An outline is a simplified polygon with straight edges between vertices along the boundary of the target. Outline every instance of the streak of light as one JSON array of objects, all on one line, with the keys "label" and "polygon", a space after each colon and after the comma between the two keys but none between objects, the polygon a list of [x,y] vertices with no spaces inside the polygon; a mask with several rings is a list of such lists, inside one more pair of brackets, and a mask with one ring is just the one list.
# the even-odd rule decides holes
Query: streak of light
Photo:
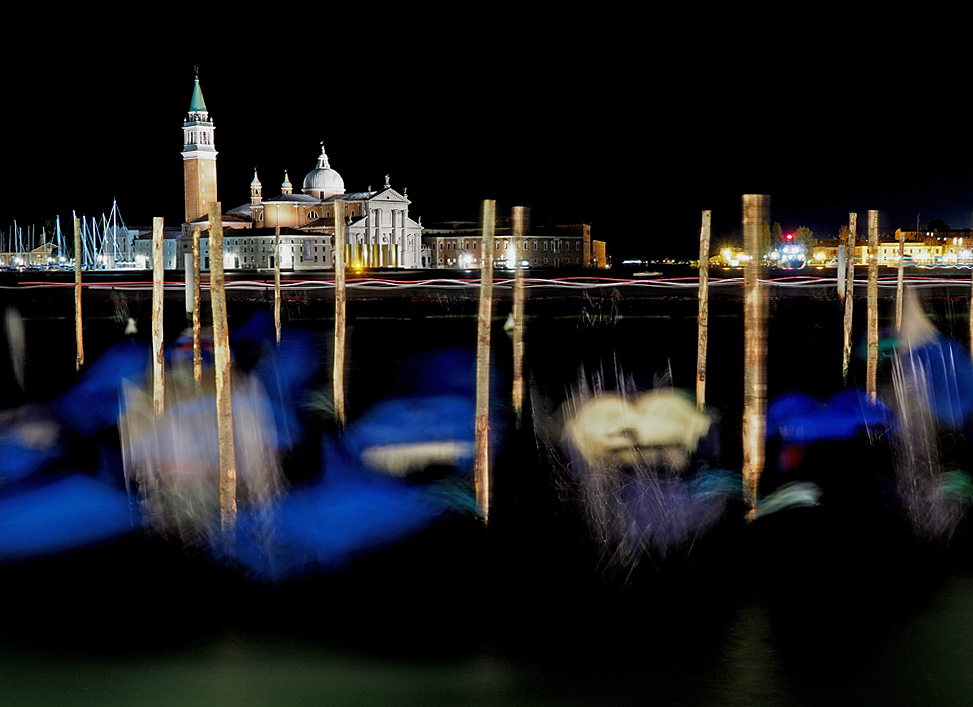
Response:
[{"label": "streak of light", "polygon": [[[555,288],[561,289],[588,290],[623,287],[651,290],[656,289],[693,290],[698,289],[698,277],[652,278],[630,278],[576,277],[562,278],[525,278],[523,286],[534,289]],[[481,285],[478,279],[453,279],[449,278],[406,280],[392,280],[376,278],[354,278],[347,281],[347,289],[352,290],[407,290],[411,289],[478,290]],[[787,276],[778,278],[759,279],[761,283],[777,288],[792,289],[811,289],[834,286],[836,278],[801,276]],[[966,279],[917,275],[905,278],[905,285],[914,288],[959,287],[967,290],[970,284]],[[126,281],[90,282],[85,285],[86,290],[150,290],[152,285],[150,281],[130,280]],[[334,290],[334,280],[281,280],[281,288],[303,290]],[[275,288],[273,280],[250,279],[225,282],[227,290],[267,290]],[[0,290],[62,288],[74,288],[73,282],[51,282],[23,281],[13,285],[0,285]],[[735,288],[743,285],[744,277],[710,278],[709,288]],[[896,277],[885,277],[878,280],[879,289],[897,289]],[[500,289],[513,289],[514,278],[494,279],[494,287]],[[184,290],[184,281],[165,281],[165,290]],[[210,290],[209,282],[201,282],[201,289]],[[855,283],[866,284],[868,280],[863,278]]]}]

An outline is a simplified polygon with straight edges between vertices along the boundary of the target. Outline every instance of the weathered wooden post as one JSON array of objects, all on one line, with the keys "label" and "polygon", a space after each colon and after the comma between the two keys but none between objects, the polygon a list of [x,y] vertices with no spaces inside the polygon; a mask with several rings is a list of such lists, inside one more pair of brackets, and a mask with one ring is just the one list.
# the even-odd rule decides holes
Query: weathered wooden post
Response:
[{"label": "weathered wooden post", "polygon": [[74,217],[74,246],[75,268],[75,314],[76,336],[76,370],[80,370],[84,363],[84,354],[82,324],[82,309],[81,302],[82,280],[81,275],[83,255],[81,237],[80,219]]},{"label": "weathered wooden post", "polygon": [[210,202],[209,214],[210,270],[210,287],[213,318],[214,354],[216,382],[216,395],[220,469],[219,485],[220,491],[221,526],[225,535],[235,526],[236,508],[236,475],[234,437],[231,394],[231,358],[228,335],[223,252],[223,238],[220,202]]},{"label": "weathered wooden post", "polygon": [[201,392],[202,388],[201,324],[201,287],[200,264],[200,232],[198,227],[194,227],[193,232],[193,361],[194,383],[197,393]]},{"label": "weathered wooden post", "polygon": [[490,367],[490,342],[492,311],[492,286],[495,228],[495,200],[484,200],[482,205],[481,284],[478,323],[477,361],[474,478],[477,505],[486,525],[488,521],[491,490],[491,479],[488,453],[489,445],[489,399]]},{"label": "weathered wooden post", "polygon": [[518,430],[521,426],[522,422],[524,391],[523,366],[524,358],[524,279],[522,266],[525,225],[525,207],[514,206],[512,217],[512,234],[514,242],[515,268],[513,299],[513,387],[512,396],[516,419],[516,426]]},{"label": "weathered wooden post", "polygon": [[164,298],[163,222],[163,217],[153,217],[152,257],[153,285],[152,329],[153,347],[152,367],[153,373],[153,406],[156,419],[161,418],[164,412],[164,397],[165,377],[163,312]]},{"label": "weathered wooden post", "polygon": [[276,337],[276,342],[278,346],[280,345],[281,335],[280,306],[281,308],[280,293],[280,227],[278,223],[275,230],[275,241],[274,258],[275,268],[274,272],[275,282],[275,295],[274,314]]},{"label": "weathered wooden post", "polygon": [[335,232],[333,256],[335,275],[335,332],[333,362],[333,392],[335,416],[338,426],[343,428],[345,421],[344,377],[344,366],[346,323],[345,240],[345,217],[346,205],[343,200],[336,200],[334,204],[335,222]]},{"label": "weathered wooden post", "polygon": [[743,217],[744,237],[744,247],[749,258],[745,268],[745,308],[744,317],[745,333],[743,439],[743,491],[744,501],[750,509],[751,513],[755,513],[758,488],[765,460],[766,414],[766,357],[767,353],[766,336],[767,298],[759,279],[761,267],[760,233],[769,221],[770,197],[766,195],[744,195],[744,213]]},{"label": "weathered wooden post", "polygon": [[702,220],[700,232],[699,273],[698,306],[698,351],[697,362],[696,395],[697,406],[699,410],[703,410],[705,406],[705,400],[708,330],[708,269],[711,232],[711,211],[705,209],[702,213]]},{"label": "weathered wooden post", "polygon": [[[903,280],[905,235],[903,231],[899,229],[898,255],[899,254],[897,273],[897,291],[896,302],[895,327],[897,332],[901,329],[903,297]],[[971,310],[971,321],[973,321],[973,310]],[[973,336],[973,328],[971,328],[971,336]]]},{"label": "weathered wooden post", "polygon": [[867,294],[868,312],[866,389],[866,393],[870,401],[874,403],[877,399],[877,381],[878,347],[879,336],[878,331],[878,298],[877,294],[878,272],[879,226],[878,228],[879,212],[871,209],[868,213],[868,290]]},{"label": "weathered wooden post", "polygon": [[193,295],[194,287],[193,278],[194,274],[193,261],[193,253],[191,250],[184,253],[183,257],[184,273],[184,282],[185,310],[187,318],[191,320],[195,304]]},{"label": "weathered wooden post", "polygon": [[837,267],[836,278],[837,290],[839,301],[843,304],[845,299],[847,283],[846,266],[846,254],[847,246],[843,243],[839,243],[837,250]]},{"label": "weathered wooden post", "polygon": [[970,350],[973,354],[973,277],[971,277],[971,286],[970,309],[969,317],[970,333]]},{"label": "weathered wooden post", "polygon": [[854,287],[854,264],[857,218],[857,213],[849,213],[847,252],[847,277],[846,294],[844,308],[844,338],[842,372],[843,382],[847,386],[850,363],[852,344],[853,307]]}]

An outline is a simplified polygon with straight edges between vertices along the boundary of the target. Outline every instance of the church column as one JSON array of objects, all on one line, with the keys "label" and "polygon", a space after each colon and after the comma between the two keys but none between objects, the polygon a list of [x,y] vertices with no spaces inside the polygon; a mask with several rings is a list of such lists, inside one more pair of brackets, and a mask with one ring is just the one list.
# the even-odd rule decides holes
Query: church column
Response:
[{"label": "church column", "polygon": [[397,229],[396,227],[396,266],[401,267],[405,264],[404,255],[404,251],[406,243],[405,238],[405,228],[404,211],[399,208],[396,212]]},{"label": "church column", "polygon": [[379,255],[381,243],[381,230],[382,210],[375,210],[374,229],[370,254],[375,265],[380,265],[380,260]]}]

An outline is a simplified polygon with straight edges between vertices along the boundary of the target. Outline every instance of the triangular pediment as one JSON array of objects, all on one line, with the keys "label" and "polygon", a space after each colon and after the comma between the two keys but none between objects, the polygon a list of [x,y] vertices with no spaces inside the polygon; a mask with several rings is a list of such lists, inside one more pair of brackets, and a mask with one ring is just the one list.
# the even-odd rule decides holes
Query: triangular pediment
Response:
[{"label": "triangular pediment", "polygon": [[386,187],[376,192],[369,200],[371,203],[392,202],[403,202],[407,204],[411,203],[406,197],[390,187]]}]

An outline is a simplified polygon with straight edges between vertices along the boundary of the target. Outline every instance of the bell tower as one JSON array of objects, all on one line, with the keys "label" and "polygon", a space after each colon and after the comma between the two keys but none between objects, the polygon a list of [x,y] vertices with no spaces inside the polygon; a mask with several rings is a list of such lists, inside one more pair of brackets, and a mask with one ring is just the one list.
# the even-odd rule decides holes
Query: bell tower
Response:
[{"label": "bell tower", "polygon": [[183,126],[184,144],[182,155],[184,164],[185,216],[186,223],[207,217],[209,204],[217,201],[216,159],[217,155],[214,139],[214,125],[208,114],[200,87],[197,72],[190,108]]}]

